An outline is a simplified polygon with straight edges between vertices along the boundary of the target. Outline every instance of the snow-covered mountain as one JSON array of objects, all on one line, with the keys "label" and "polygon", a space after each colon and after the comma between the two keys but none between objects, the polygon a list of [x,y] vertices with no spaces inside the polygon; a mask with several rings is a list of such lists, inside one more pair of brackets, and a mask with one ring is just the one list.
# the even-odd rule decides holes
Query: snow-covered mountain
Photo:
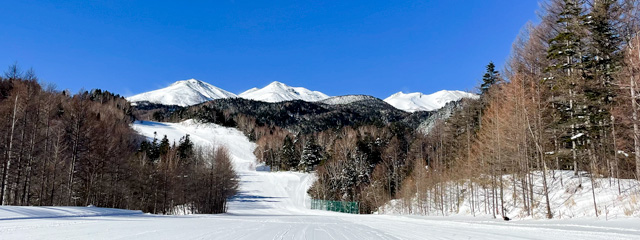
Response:
[{"label": "snow-covered mountain", "polygon": [[320,101],[322,103],[333,105],[347,104],[359,101],[369,100],[373,100],[378,99],[374,97],[367,95],[345,95],[343,96],[337,96],[333,97]]},{"label": "snow-covered mountain", "polygon": [[246,91],[238,95],[242,98],[255,100],[259,101],[270,102],[278,102],[294,100],[302,100],[310,102],[318,101],[323,100],[329,98],[329,96],[323,93],[316,91],[312,91],[308,89],[301,87],[292,87],[280,82],[275,81],[262,88],[253,88]]},{"label": "snow-covered mountain", "polygon": [[409,93],[398,92],[383,100],[396,108],[409,112],[422,111],[432,111],[443,107],[446,103],[459,100],[463,98],[477,98],[478,95],[462,91],[441,90],[432,94],[424,94],[419,92]]},{"label": "snow-covered mountain", "polygon": [[139,94],[127,98],[127,100],[133,103],[146,101],[148,102],[167,105],[171,105],[188,106],[197,104],[215,99],[226,98],[235,98],[237,95],[214,86],[208,83],[194,79],[184,80],[178,81],[165,88]]},{"label": "snow-covered mountain", "polygon": [[[227,91],[202,81],[194,79],[188,79],[175,82],[169,86],[164,88],[135,95],[126,99],[135,104],[139,102],[146,102],[167,105],[190,106],[216,99],[225,98],[237,98],[237,97],[272,103],[295,100],[301,100],[309,102],[316,102],[320,101],[326,104],[347,104],[352,102],[370,99],[375,99],[375,97],[363,95],[351,95],[332,97],[318,91],[314,91],[301,87],[292,87],[280,82],[275,81],[262,88],[252,88],[238,95]],[[426,95],[418,92],[414,93],[408,93],[398,92],[383,100],[396,108],[409,112],[422,111],[432,111],[443,107],[446,103],[464,98],[477,98],[478,96],[469,92],[443,90],[432,94]]]}]

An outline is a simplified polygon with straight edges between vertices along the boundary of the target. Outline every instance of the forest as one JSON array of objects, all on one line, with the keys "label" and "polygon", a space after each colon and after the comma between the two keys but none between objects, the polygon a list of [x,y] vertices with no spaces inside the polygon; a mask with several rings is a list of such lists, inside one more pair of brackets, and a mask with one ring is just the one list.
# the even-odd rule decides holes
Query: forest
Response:
[{"label": "forest", "polygon": [[166,138],[149,140],[139,136],[130,126],[135,118],[130,103],[119,95],[100,90],[84,91],[72,95],[67,91],[59,91],[50,85],[41,85],[32,69],[24,72],[14,63],[0,79],[0,154],[1,163],[0,202],[4,205],[45,206],[93,206],[144,210],[151,213],[176,214],[181,213],[220,213],[226,211],[227,198],[235,195],[238,185],[237,178],[225,149],[202,149],[194,146],[186,135],[179,143],[170,143]]}]

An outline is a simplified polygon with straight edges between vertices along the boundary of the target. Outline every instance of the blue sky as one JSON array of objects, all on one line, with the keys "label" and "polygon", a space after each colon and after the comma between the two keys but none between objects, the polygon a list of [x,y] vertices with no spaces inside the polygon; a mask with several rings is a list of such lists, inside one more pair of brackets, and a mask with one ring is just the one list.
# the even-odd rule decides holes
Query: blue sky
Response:
[{"label": "blue sky", "polygon": [[488,62],[493,61],[501,68],[508,56],[513,41],[527,21],[536,19],[537,0],[514,0],[369,1],[253,1],[231,0],[205,1],[37,1],[4,1],[0,18],[0,67],[4,68],[17,61],[22,68],[33,67],[42,80],[56,84],[58,88],[72,90],[101,88],[127,96],[164,87],[177,80],[197,78],[237,94],[252,87],[262,87],[273,81],[280,81],[292,86],[301,86],[331,95],[366,94],[384,98],[398,91],[431,93],[443,89],[471,90],[478,84]]}]

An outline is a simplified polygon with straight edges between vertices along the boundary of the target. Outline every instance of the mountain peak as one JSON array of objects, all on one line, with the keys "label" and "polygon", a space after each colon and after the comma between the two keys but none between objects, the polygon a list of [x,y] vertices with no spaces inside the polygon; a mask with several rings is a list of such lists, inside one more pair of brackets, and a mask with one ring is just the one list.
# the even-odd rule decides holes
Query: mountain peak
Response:
[{"label": "mountain peak", "polygon": [[215,99],[224,98],[233,98],[237,97],[236,95],[212,85],[203,81],[191,78],[191,79],[176,81],[167,87],[160,89],[135,95],[127,98],[132,103],[148,101],[146,102],[168,105],[188,106],[197,104]]},{"label": "mountain peak", "polygon": [[278,81],[274,81],[267,85],[268,86],[289,86],[281,82]]},{"label": "mountain peak", "polygon": [[444,107],[448,102],[457,101],[463,98],[477,98],[478,96],[474,94],[466,92],[454,90],[455,91],[447,90],[441,90],[431,94],[424,94],[420,92],[407,93],[399,92],[392,95],[384,100],[384,101],[397,108],[408,112],[423,111],[432,111]]},{"label": "mountain peak", "polygon": [[238,95],[243,98],[250,99],[267,102],[278,102],[296,100],[302,100],[311,102],[323,100],[329,98],[326,94],[316,91],[312,91],[308,89],[301,87],[292,87],[278,81],[275,81],[262,88],[253,88],[246,91]]},{"label": "mountain peak", "polygon": [[398,92],[393,94],[389,97],[394,97],[406,95],[401,91]]},{"label": "mountain peak", "polygon": [[176,86],[181,85],[190,86],[207,85],[211,85],[199,80],[192,78],[190,79],[184,80],[180,80],[173,83],[168,86]]}]

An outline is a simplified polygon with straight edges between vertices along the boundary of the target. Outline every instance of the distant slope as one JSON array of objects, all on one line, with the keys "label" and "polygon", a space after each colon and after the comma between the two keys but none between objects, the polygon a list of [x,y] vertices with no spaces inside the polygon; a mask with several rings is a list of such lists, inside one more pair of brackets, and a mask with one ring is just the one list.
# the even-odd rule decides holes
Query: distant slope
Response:
[{"label": "distant slope", "polygon": [[326,94],[316,91],[312,91],[308,89],[301,87],[292,87],[280,82],[275,81],[271,83],[263,88],[253,88],[246,91],[238,95],[246,99],[250,99],[258,101],[269,102],[279,102],[295,100],[301,100],[311,102],[323,100],[329,98]]},{"label": "distant slope", "polygon": [[147,102],[157,104],[169,105],[188,106],[197,104],[215,99],[226,98],[236,98],[237,95],[214,86],[208,83],[194,79],[178,81],[165,88],[139,94],[127,98],[129,101],[135,104],[139,102]]},{"label": "distant slope", "polygon": [[333,105],[343,104],[347,104],[359,101],[370,100],[378,100],[375,97],[367,95],[346,95],[344,96],[337,96],[333,97],[320,101],[322,103]]},{"label": "distant slope", "polygon": [[255,164],[255,156],[252,154],[255,148],[255,144],[251,142],[240,132],[232,128],[228,128],[210,123],[202,123],[192,120],[187,120],[179,123],[165,123],[146,121],[138,121],[134,122],[133,127],[137,132],[151,140],[155,137],[160,138],[166,135],[172,144],[174,143],[178,144],[181,138],[188,134],[191,140],[196,146],[205,147],[225,147],[229,152],[234,164],[237,169],[249,169],[249,164]]},{"label": "distant slope", "polygon": [[257,162],[256,157],[253,153],[257,145],[252,142],[241,132],[234,128],[230,128],[211,123],[204,123],[190,119],[177,123],[167,123],[144,121],[136,121],[132,126],[137,132],[151,140],[155,137],[160,138],[166,135],[170,142],[179,142],[180,138],[188,134],[195,145],[201,147],[226,147],[235,170],[240,178],[240,192],[228,202],[229,213],[242,215],[253,214],[291,214],[307,210],[311,204],[307,191],[315,179],[314,174],[294,172],[272,172],[256,171]]},{"label": "distant slope", "polygon": [[457,101],[463,98],[477,98],[478,96],[474,94],[462,91],[456,91],[442,90],[435,93],[427,95],[419,92],[411,93],[398,92],[383,100],[396,108],[409,112],[422,111],[433,111],[444,107],[448,102]]}]

